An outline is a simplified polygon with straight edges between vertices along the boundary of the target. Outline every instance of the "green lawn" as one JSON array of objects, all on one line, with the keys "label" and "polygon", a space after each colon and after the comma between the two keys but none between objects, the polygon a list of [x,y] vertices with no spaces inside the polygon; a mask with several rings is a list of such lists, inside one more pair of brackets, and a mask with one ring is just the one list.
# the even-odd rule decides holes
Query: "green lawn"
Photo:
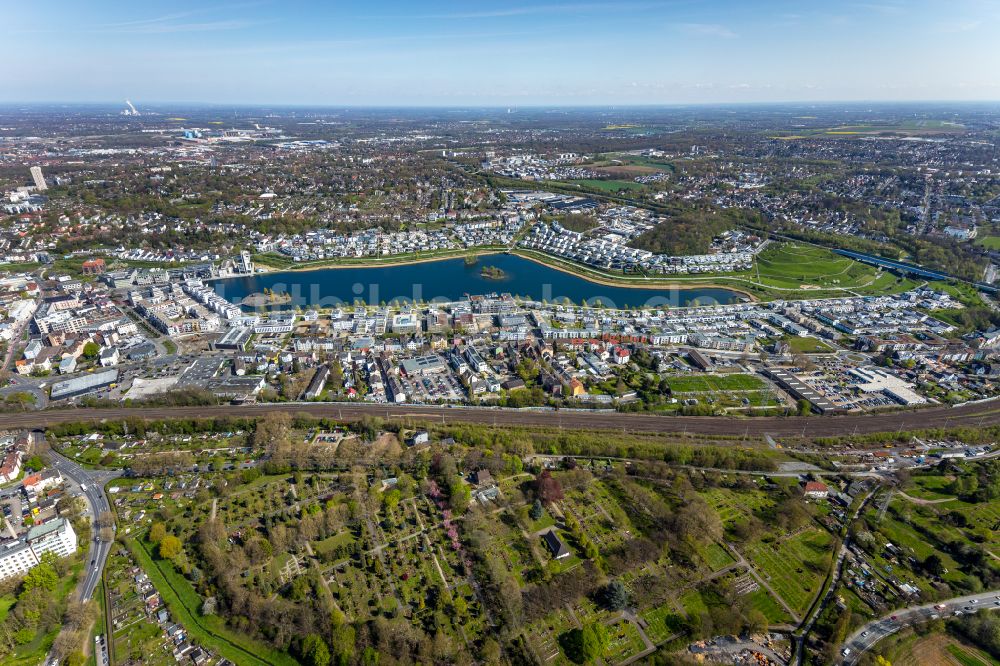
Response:
[{"label": "green lawn", "polygon": [[696,588],[684,594],[679,601],[690,618],[708,612],[708,607],[700,592]]},{"label": "green lawn", "polygon": [[952,644],[947,646],[947,652],[959,662],[963,666],[988,666],[990,665],[983,661],[960,645]]},{"label": "green lawn", "polygon": [[985,236],[977,238],[975,244],[990,250],[1000,250],[1000,236]]},{"label": "green lawn", "polygon": [[787,336],[782,340],[787,343],[792,353],[801,353],[805,354],[816,353],[828,353],[833,351],[833,348],[823,341],[813,337],[791,336]]},{"label": "green lawn", "polygon": [[761,612],[767,619],[769,623],[774,624],[790,623],[791,619],[788,614],[774,598],[764,588],[761,588],[749,594],[750,603],[752,608]]},{"label": "green lawn", "polygon": [[735,562],[735,560],[729,552],[724,547],[719,544],[710,544],[704,551],[702,555],[706,563],[713,572],[718,571]]},{"label": "green lawn", "polygon": [[7,616],[11,607],[16,603],[16,598],[12,595],[8,594],[0,597],[0,622],[2,622]]},{"label": "green lawn", "polygon": [[640,190],[644,188],[642,184],[629,180],[578,179],[567,181],[557,181],[563,184],[571,186],[579,186],[583,188],[612,193],[622,190]]},{"label": "green lawn", "polygon": [[313,546],[314,551],[319,554],[325,554],[343,545],[348,545],[354,542],[354,535],[349,531],[346,530],[342,532],[317,542]]},{"label": "green lawn", "polygon": [[[800,289],[805,292],[811,289],[826,288],[851,288],[869,284],[877,278],[878,271],[873,267],[836,254],[827,249],[798,243],[771,244],[758,255],[752,277],[759,277],[762,284],[789,289]],[[886,273],[883,278],[888,274],[889,282],[895,282],[895,276]],[[808,296],[804,292],[801,297]]]},{"label": "green lawn", "polygon": [[728,527],[762,509],[768,508],[773,505],[773,501],[762,491],[758,490],[738,491],[721,488],[714,488],[702,494],[717,512],[724,525]]},{"label": "green lawn", "polygon": [[761,575],[792,609],[801,615],[808,609],[813,599],[819,592],[828,569],[832,554],[832,536],[820,528],[809,528],[790,538],[782,538],[770,543],[758,542],[747,548],[746,553]]},{"label": "green lawn", "polygon": [[733,391],[758,391],[766,389],[764,382],[755,375],[743,374],[729,374],[725,375],[690,375],[667,378],[672,393],[691,393],[695,392],[714,393]]},{"label": "green lawn", "polygon": [[682,631],[684,620],[670,604],[663,605],[643,611],[640,616],[647,624],[646,632],[651,641],[657,644],[661,643],[674,634]]}]

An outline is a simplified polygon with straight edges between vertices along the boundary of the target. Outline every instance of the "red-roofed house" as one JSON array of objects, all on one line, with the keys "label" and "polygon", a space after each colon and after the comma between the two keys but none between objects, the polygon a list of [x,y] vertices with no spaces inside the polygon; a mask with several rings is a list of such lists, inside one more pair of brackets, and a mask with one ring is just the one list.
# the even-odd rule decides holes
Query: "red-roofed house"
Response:
[{"label": "red-roofed house", "polygon": [[82,271],[84,275],[100,275],[106,272],[106,266],[103,258],[95,258],[83,262],[82,267]]},{"label": "red-roofed house", "polygon": [[804,492],[805,497],[815,499],[824,499],[828,497],[829,489],[824,483],[813,481],[805,483]]},{"label": "red-roofed house", "polygon": [[22,456],[20,451],[10,450],[4,456],[0,465],[0,483],[4,483],[15,480],[20,472],[21,466]]}]

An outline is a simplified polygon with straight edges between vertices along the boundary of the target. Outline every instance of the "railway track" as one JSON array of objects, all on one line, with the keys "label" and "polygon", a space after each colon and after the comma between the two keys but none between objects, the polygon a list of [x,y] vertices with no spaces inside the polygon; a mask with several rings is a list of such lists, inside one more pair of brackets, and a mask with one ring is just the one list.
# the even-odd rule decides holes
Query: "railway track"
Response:
[{"label": "railway track", "polygon": [[40,428],[70,422],[95,422],[137,418],[149,420],[193,418],[254,417],[277,411],[350,422],[373,417],[398,420],[435,421],[446,423],[477,423],[487,425],[559,428],[569,430],[598,430],[643,433],[683,433],[713,435],[792,437],[818,437],[878,433],[936,428],[978,427],[1000,424],[1000,402],[991,401],[954,407],[933,407],[920,410],[860,415],[793,417],[693,417],[578,410],[528,410],[344,403],[297,403],[184,407],[56,409],[22,413],[0,414],[0,429]]}]

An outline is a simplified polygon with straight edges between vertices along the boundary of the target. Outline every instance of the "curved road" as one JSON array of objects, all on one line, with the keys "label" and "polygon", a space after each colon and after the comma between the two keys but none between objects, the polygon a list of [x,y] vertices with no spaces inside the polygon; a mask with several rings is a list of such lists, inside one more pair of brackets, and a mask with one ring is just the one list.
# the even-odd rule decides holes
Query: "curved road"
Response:
[{"label": "curved road", "polygon": [[96,522],[100,513],[110,511],[110,506],[104,492],[103,486],[105,482],[120,475],[120,472],[95,471],[86,469],[58,453],[50,450],[51,466],[80,486],[93,522],[92,539],[88,549],[88,555],[92,561],[84,561],[86,574],[80,585],[80,598],[85,601],[91,598],[100,580],[102,570],[111,548],[111,544],[98,539]]},{"label": "curved road", "polygon": [[942,602],[925,604],[896,611],[890,615],[868,623],[857,630],[843,643],[840,655],[844,666],[852,666],[857,663],[862,654],[873,647],[884,638],[899,631],[905,627],[943,617],[1000,609],[1000,590],[993,590],[977,594],[954,598]]},{"label": "curved road", "polygon": [[943,427],[976,427],[1000,424],[1000,402],[992,401],[953,407],[932,407],[920,410],[858,415],[795,417],[693,417],[578,410],[526,410],[415,405],[384,405],[365,403],[296,403],[183,407],[56,409],[0,415],[0,429],[35,428],[70,422],[116,420],[128,418],[159,419],[235,417],[254,417],[277,411],[345,421],[355,421],[368,417],[515,426],[527,426],[591,430],[616,430],[636,432],[688,432],[706,435],[812,437],[839,436]]}]

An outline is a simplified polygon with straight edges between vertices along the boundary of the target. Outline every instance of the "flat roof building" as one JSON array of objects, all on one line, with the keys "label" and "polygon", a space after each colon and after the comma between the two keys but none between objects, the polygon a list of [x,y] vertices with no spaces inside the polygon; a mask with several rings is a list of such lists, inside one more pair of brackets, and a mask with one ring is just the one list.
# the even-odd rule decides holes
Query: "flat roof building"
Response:
[{"label": "flat roof building", "polygon": [[39,563],[44,553],[51,552],[60,557],[65,557],[77,552],[77,536],[70,523],[65,518],[59,518],[31,528],[25,536],[0,543],[0,579],[23,574]]},{"label": "flat roof building", "polygon": [[215,343],[215,347],[219,349],[245,351],[254,329],[247,327],[234,326],[227,330],[223,337]]},{"label": "flat roof building", "polygon": [[807,401],[811,407],[821,414],[841,409],[828,399],[790,372],[777,369],[769,369],[764,371],[765,375],[769,377],[796,399]]},{"label": "flat roof building", "polygon": [[54,383],[51,388],[50,399],[55,400],[66,399],[83,395],[101,390],[117,382],[118,378],[118,369],[110,369]]}]

